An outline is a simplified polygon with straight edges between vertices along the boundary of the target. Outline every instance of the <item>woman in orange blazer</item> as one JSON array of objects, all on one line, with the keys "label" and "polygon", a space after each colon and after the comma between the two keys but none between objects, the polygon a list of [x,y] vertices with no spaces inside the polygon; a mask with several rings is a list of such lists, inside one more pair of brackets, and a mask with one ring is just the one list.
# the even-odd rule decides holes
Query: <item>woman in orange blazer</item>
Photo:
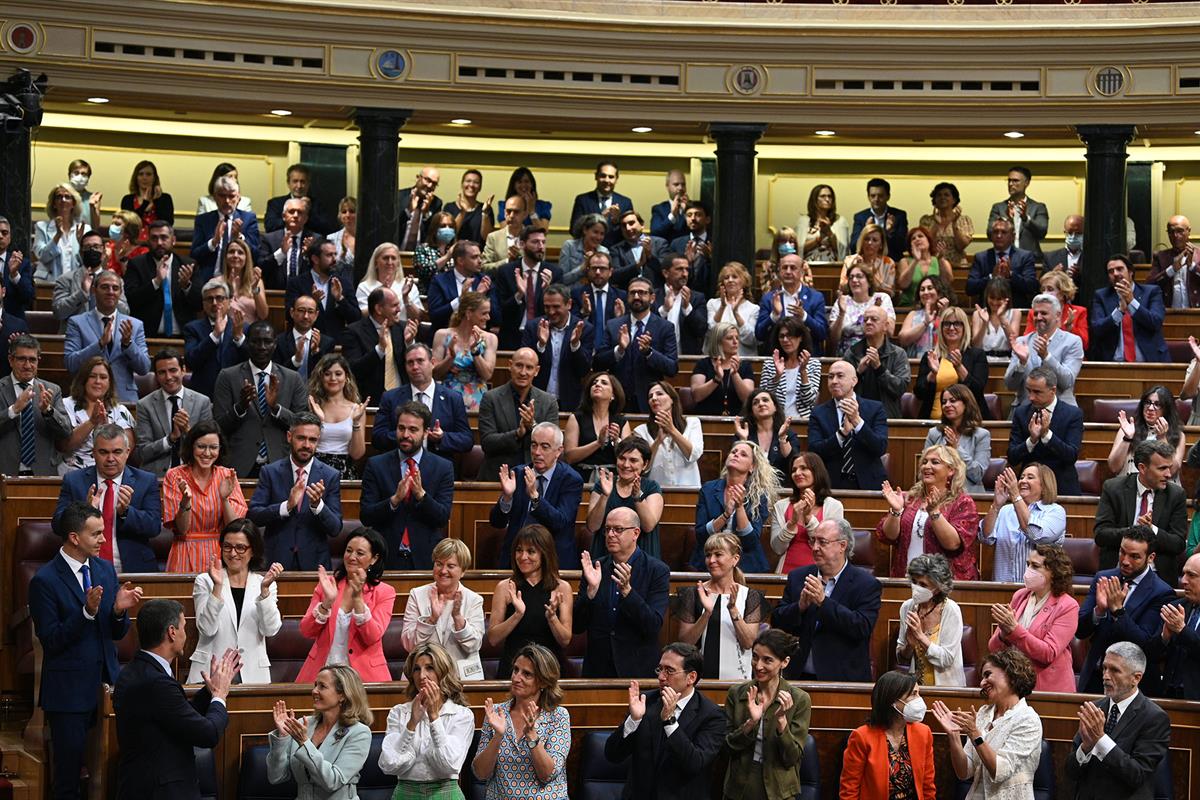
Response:
[{"label": "woman in orange blazer", "polygon": [[890,671],[879,677],[873,689],[871,710],[867,724],[852,731],[845,751],[840,787],[840,800],[936,800],[932,730],[921,722],[927,711],[914,676],[897,671]]},{"label": "woman in orange blazer", "polygon": [[329,664],[348,664],[358,672],[364,682],[384,682],[392,680],[381,643],[390,622],[396,597],[395,589],[381,580],[386,558],[386,542],[380,533],[370,528],[360,527],[354,531],[347,542],[342,565],[334,574],[327,573],[323,566],[318,568],[318,583],[307,611],[300,624],[301,634],[316,640],[296,680],[298,684],[313,681],[319,671]]}]

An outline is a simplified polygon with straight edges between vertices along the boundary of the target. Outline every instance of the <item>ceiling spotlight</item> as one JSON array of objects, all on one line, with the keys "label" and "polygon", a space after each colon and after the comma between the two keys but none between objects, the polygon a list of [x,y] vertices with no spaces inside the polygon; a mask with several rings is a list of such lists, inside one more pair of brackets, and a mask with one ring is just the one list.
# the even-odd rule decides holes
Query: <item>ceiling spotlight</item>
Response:
[{"label": "ceiling spotlight", "polygon": [[468,125],[472,124],[472,120],[465,118],[455,118],[450,121],[450,124],[457,125]]},{"label": "ceiling spotlight", "polygon": [[100,96],[86,98],[88,103],[97,104],[105,104],[109,102],[109,98]]},{"label": "ceiling spotlight", "polygon": [[291,116],[293,112],[289,110],[285,109],[272,109],[269,113],[275,116],[284,117]]},{"label": "ceiling spotlight", "polygon": [[635,133],[642,134],[652,132],[653,128],[646,126],[638,126],[632,128],[631,131]]},{"label": "ceiling spotlight", "polygon": [[1024,137],[1024,135],[1021,131],[1012,131],[1004,132],[1003,136],[1007,138],[1014,139],[1019,139]]},{"label": "ceiling spotlight", "polygon": [[815,135],[820,136],[827,137],[836,135],[836,131],[825,129],[813,131]]}]

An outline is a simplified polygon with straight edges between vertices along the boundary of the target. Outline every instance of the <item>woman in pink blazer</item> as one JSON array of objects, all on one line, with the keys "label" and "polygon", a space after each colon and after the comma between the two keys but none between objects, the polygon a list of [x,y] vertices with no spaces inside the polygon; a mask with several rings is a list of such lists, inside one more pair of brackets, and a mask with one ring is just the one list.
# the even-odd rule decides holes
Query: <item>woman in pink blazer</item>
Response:
[{"label": "woman in pink blazer", "polygon": [[991,611],[993,620],[998,627],[989,641],[989,651],[996,652],[1010,646],[1022,651],[1033,663],[1037,672],[1036,691],[1075,692],[1075,683],[1070,646],[1077,629],[1079,609],[1078,601],[1070,594],[1073,572],[1071,561],[1062,548],[1054,545],[1039,545],[1028,556],[1024,579],[1025,587],[1016,591],[1009,605],[994,605]]},{"label": "woman in pink blazer", "polygon": [[300,624],[302,634],[316,641],[295,682],[311,682],[327,664],[348,664],[356,670],[364,682],[384,682],[392,680],[381,643],[391,619],[397,592],[389,585],[381,582],[387,546],[381,534],[370,528],[360,527],[349,537],[343,557],[343,565],[332,575],[322,567],[318,567],[318,583],[307,611]]}]

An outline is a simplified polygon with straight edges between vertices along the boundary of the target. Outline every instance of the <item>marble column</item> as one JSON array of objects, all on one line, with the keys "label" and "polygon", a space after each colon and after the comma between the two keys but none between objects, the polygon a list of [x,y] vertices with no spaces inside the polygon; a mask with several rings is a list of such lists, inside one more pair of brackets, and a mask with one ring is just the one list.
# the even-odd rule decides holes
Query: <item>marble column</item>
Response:
[{"label": "marble column", "polygon": [[1083,261],[1075,303],[1089,309],[1094,291],[1108,285],[1105,267],[1109,255],[1126,252],[1126,175],[1127,145],[1137,133],[1134,125],[1077,125],[1076,132],[1087,147],[1086,157],[1087,161],[1084,216],[1085,220]]},{"label": "marble column", "polygon": [[713,231],[713,249],[708,292],[711,297],[719,266],[731,260],[741,261],[753,275],[755,244],[755,144],[767,128],[767,124],[747,123],[714,123],[709,125],[709,133],[716,142],[717,171],[715,213]]},{"label": "marble column", "polygon": [[368,266],[368,260],[376,247],[383,242],[397,242],[399,213],[398,204],[398,153],[399,131],[411,116],[413,111],[407,109],[358,108],[355,113],[355,120],[360,132],[358,203],[356,228],[355,265],[356,280],[361,280]]}]

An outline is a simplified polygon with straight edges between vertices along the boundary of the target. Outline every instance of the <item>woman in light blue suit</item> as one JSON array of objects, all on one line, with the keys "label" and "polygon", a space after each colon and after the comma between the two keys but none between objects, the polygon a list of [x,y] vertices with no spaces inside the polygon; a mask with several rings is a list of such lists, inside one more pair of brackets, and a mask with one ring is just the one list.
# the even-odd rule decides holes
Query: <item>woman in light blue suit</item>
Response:
[{"label": "woman in light blue suit", "polygon": [[281,699],[274,706],[275,729],[269,734],[270,749],[267,761],[268,779],[272,784],[282,784],[292,777],[297,785],[297,800],[356,800],[359,774],[369,754],[372,738],[369,726],[373,718],[364,686],[356,671],[347,665],[330,665],[322,669],[315,678],[312,692],[314,713],[306,719],[297,718]]}]

